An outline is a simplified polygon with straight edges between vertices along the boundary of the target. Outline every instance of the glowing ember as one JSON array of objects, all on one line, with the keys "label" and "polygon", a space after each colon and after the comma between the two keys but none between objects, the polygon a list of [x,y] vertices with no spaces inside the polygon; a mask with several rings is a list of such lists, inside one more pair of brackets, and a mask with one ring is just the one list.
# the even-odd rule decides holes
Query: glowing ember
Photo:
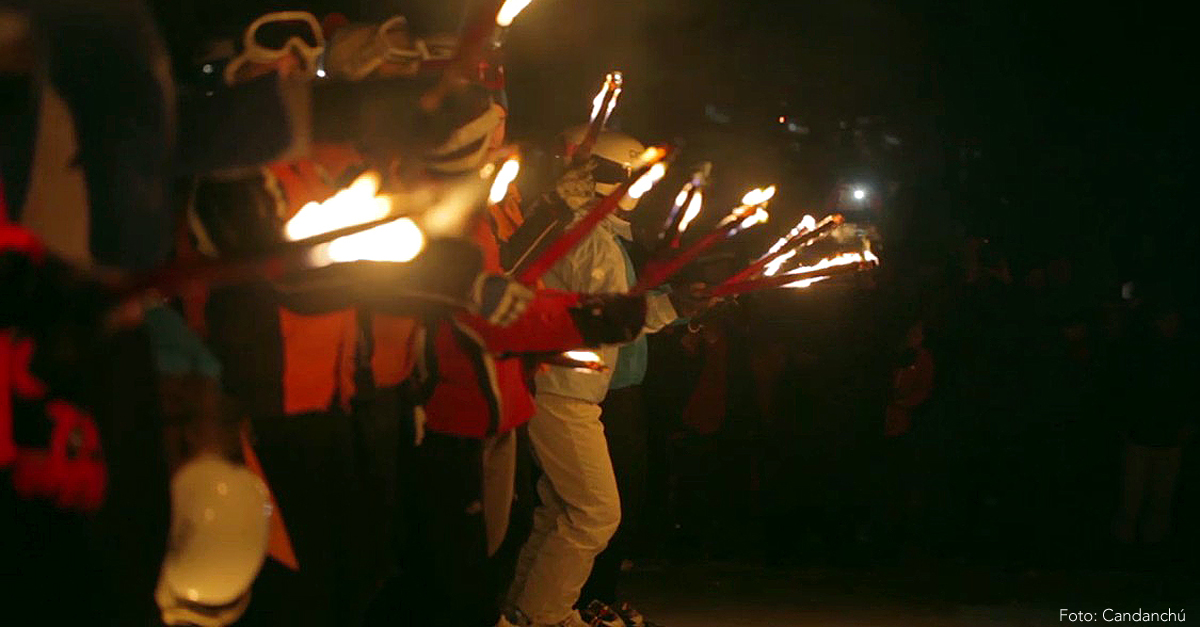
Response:
[{"label": "glowing ember", "polygon": [[[381,183],[378,174],[370,172],[361,176],[350,185],[325,201],[307,203],[284,226],[285,238],[294,241],[385,218],[393,211],[390,197],[377,195]],[[312,261],[318,265],[331,263],[364,260],[405,262],[415,258],[424,247],[425,239],[419,227],[410,218],[401,218],[364,231],[338,238],[314,250]]]},{"label": "glowing ember", "polygon": [[489,192],[488,201],[493,204],[501,202],[507,194],[511,184],[516,178],[520,170],[520,163],[518,158],[514,156],[505,161],[496,175]]},{"label": "glowing ember", "polygon": [[496,24],[501,27],[508,27],[520,12],[528,6],[532,0],[506,0],[496,15]]},{"label": "glowing ember", "polygon": [[651,168],[629,187],[627,194],[630,198],[638,199],[653,187],[658,181],[662,179],[666,171],[666,165],[662,163],[656,163]]},{"label": "glowing ember", "polygon": [[677,232],[682,233],[686,231],[690,224],[698,215],[701,210],[703,201],[703,196],[701,191],[697,190],[693,194],[692,198],[680,223]]}]

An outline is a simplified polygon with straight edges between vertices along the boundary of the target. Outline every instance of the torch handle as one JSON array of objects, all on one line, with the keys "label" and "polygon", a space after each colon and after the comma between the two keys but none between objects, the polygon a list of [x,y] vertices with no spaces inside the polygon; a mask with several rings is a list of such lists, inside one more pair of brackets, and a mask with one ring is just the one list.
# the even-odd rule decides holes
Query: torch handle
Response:
[{"label": "torch handle", "polygon": [[765,289],[780,287],[799,281],[811,279],[831,277],[870,269],[878,265],[872,261],[863,261],[854,263],[804,272],[781,275],[723,284],[708,291],[707,296],[712,297],[719,297],[735,295]]},{"label": "torch handle", "polygon": [[727,279],[722,285],[731,284],[753,278],[772,261],[799,247],[805,246],[826,235],[834,228],[843,223],[844,219],[841,214],[834,214],[824,219],[814,228],[800,233],[789,239],[776,251],[767,255],[752,263],[746,268]]},{"label": "torch handle", "polygon": [[679,226],[687,212],[687,208],[700,187],[692,186],[681,204],[673,204],[661,232],[658,237],[658,242],[655,252],[655,256],[660,256],[670,249],[677,249],[680,244],[682,235],[679,231]]},{"label": "torch handle", "polygon": [[668,148],[655,159],[637,169],[628,180],[598,202],[579,220],[554,241],[520,272],[516,276],[518,281],[527,286],[535,285],[545,272],[569,252],[605,218],[616,210],[620,201],[627,193],[630,187],[652,168],[656,164],[670,157],[672,149]]},{"label": "torch handle", "polygon": [[590,121],[584,136],[580,143],[571,150],[569,167],[578,167],[584,163],[590,158],[592,150],[607,121],[607,111],[616,91],[609,82],[606,82],[604,97],[595,117]]},{"label": "torch handle", "polygon": [[626,182],[595,204],[589,212],[554,241],[523,269],[516,274],[518,282],[528,286],[534,285],[548,269],[569,252],[606,217],[613,212],[632,184],[632,180]]},{"label": "torch handle", "polygon": [[727,227],[718,227],[690,246],[675,257],[658,263],[651,262],[643,273],[638,283],[631,289],[630,294],[642,294],[661,285],[682,268],[695,259],[704,251],[716,243],[729,237],[731,230]]},{"label": "torch handle", "polygon": [[443,72],[439,81],[420,98],[420,105],[425,112],[430,113],[440,108],[443,101],[450,93],[459,89],[468,82],[471,70],[482,56],[484,48],[497,28],[496,18],[502,5],[499,1],[482,2],[479,11],[466,22],[465,29],[461,37],[457,53],[454,59]]},{"label": "torch handle", "polygon": [[209,285],[234,283],[256,277],[274,278],[280,276],[286,269],[300,265],[304,258],[318,245],[330,242],[341,237],[358,233],[395,221],[406,216],[394,214],[380,219],[327,232],[305,239],[277,244],[259,254],[242,258],[226,258],[210,259],[192,263],[171,265],[136,278],[122,291],[126,298],[136,298],[149,292],[153,292],[168,296],[177,295],[192,285]]}]

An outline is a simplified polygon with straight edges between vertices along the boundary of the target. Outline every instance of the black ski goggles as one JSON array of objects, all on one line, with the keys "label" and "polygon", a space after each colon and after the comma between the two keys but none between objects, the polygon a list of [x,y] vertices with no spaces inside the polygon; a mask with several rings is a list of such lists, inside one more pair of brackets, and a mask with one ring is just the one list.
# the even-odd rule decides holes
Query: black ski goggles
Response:
[{"label": "black ski goggles", "polygon": [[631,168],[606,158],[593,155],[590,159],[594,165],[591,171],[593,182],[601,184],[620,184],[629,180],[631,176]]}]

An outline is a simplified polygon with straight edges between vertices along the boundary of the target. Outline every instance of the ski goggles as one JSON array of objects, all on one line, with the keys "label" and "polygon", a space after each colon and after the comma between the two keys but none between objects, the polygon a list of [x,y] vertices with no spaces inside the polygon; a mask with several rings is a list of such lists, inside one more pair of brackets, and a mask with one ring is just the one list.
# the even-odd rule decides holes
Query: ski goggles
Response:
[{"label": "ski goggles", "polygon": [[394,16],[376,28],[366,24],[347,25],[339,29],[332,39],[326,61],[326,69],[336,75],[353,80],[360,80],[378,71],[385,71],[393,75],[410,76],[443,69],[455,56],[458,38],[452,35],[436,36],[421,39],[411,38],[406,19],[402,16]]},{"label": "ski goggles", "polygon": [[245,31],[241,53],[224,68],[224,77],[227,84],[233,84],[245,78],[248,64],[268,65],[274,64],[289,56],[296,58],[301,64],[301,71],[306,75],[316,74],[319,58],[325,51],[325,41],[321,25],[311,13],[300,11],[283,11],[264,14],[256,19]]},{"label": "ski goggles", "polygon": [[632,171],[630,167],[611,160],[606,158],[593,155],[591,158],[592,167],[591,174],[594,182],[600,184],[618,184],[626,182],[631,176]]}]

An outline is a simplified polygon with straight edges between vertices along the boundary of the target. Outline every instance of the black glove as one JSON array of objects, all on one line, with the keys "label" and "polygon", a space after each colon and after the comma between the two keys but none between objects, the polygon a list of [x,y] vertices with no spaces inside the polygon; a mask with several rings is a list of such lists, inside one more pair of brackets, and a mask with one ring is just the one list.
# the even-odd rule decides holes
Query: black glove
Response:
[{"label": "black glove", "polygon": [[577,329],[587,345],[613,344],[629,342],[638,336],[644,326],[647,306],[644,295],[610,294],[585,296],[579,307],[571,310]]},{"label": "black glove", "polygon": [[534,292],[529,288],[506,276],[487,274],[481,274],[476,278],[472,295],[480,315],[490,323],[502,327],[510,325],[518,319],[527,309],[534,296]]}]

